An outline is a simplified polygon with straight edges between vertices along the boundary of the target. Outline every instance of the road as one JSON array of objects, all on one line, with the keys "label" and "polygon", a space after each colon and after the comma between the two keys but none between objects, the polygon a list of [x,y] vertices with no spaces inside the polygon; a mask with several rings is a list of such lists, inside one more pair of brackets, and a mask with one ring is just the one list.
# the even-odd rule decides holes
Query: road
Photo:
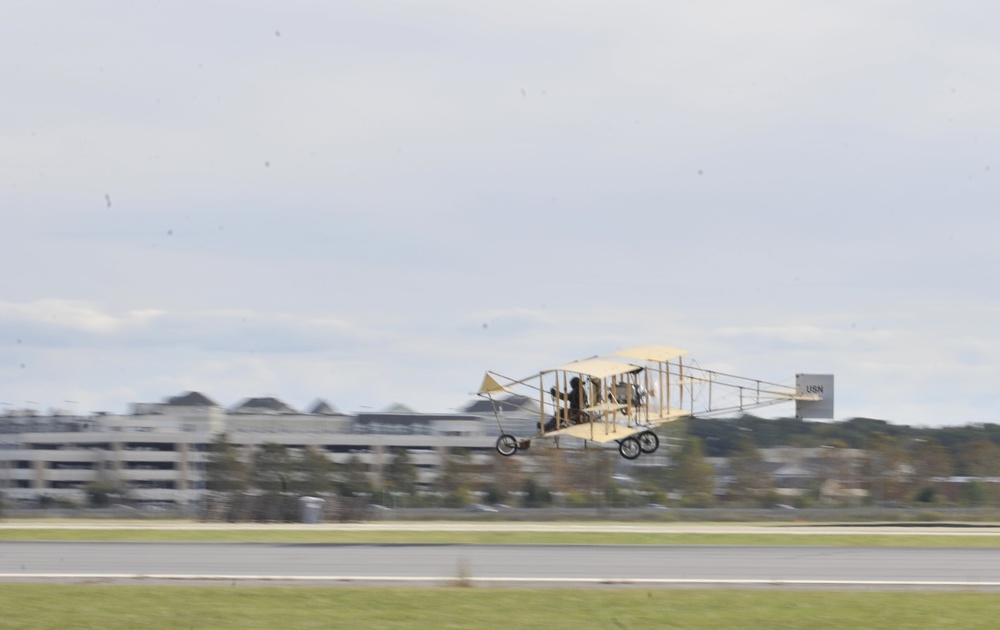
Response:
[{"label": "road", "polygon": [[1000,590],[1000,549],[711,546],[668,546],[355,544],[22,542],[1,542],[0,547],[0,581],[100,581],[119,582],[141,579],[158,583],[178,580],[289,583],[352,583],[438,584],[459,581],[487,585],[593,585],[626,584],[646,586],[777,586],[863,588],[972,588]]}]

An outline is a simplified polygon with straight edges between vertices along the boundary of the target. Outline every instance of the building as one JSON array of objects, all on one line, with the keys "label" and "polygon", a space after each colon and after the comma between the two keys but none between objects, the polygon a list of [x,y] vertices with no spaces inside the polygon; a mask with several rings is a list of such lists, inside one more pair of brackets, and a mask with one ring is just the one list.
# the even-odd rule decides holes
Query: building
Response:
[{"label": "building", "polygon": [[[126,488],[130,500],[188,505],[199,503],[207,491],[205,473],[211,443],[221,435],[248,455],[255,447],[272,442],[294,449],[314,448],[340,464],[357,456],[373,481],[377,483],[393,449],[405,448],[418,472],[418,488],[430,489],[440,473],[443,453],[452,448],[464,448],[481,461],[491,457],[500,431],[490,409],[487,416],[474,402],[464,412],[449,414],[420,414],[399,406],[380,412],[347,415],[320,399],[303,413],[274,398],[248,398],[228,410],[200,392],[190,392],[155,403],[135,403],[125,415],[99,413],[87,417],[62,414],[41,415],[31,410],[11,411],[0,417],[0,491],[7,500],[29,502],[44,498],[82,504],[87,500],[87,489],[99,485]],[[517,424],[529,425],[537,418],[515,404],[504,411]]]}]

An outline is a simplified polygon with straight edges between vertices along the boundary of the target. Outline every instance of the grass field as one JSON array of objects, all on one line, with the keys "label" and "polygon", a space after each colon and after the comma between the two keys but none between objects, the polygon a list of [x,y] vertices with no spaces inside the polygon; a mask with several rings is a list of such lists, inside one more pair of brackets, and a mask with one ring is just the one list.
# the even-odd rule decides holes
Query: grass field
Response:
[{"label": "grass field", "polygon": [[713,590],[610,590],[435,588],[416,589],[332,587],[328,588],[59,585],[6,584],[0,588],[0,628],[7,629],[206,629],[295,629],[328,628],[470,630],[504,628],[531,629],[624,629],[667,628],[765,630],[798,629],[914,629],[961,628],[965,630],[995,628],[1000,614],[1000,598],[990,593],[948,593]]},{"label": "grass field", "polygon": [[[279,628],[450,629],[510,628],[635,629],[647,628],[738,629],[866,629],[995,628],[1000,617],[1000,597],[991,592],[841,591],[756,589],[652,589],[609,587],[588,589],[479,587],[418,588],[333,586],[326,587],[133,585],[0,583],[0,629],[86,629],[151,628],[166,629]],[[777,527],[765,533],[742,533],[723,526],[706,532],[477,531],[422,531],[262,527],[245,529],[221,527],[182,529],[182,525],[159,527],[130,523],[80,524],[63,522],[6,524],[0,530],[0,541],[39,540],[268,542],[281,543],[373,543],[761,545],[1000,547],[1000,536],[915,533],[884,535],[876,533],[803,533],[807,529]]]}]

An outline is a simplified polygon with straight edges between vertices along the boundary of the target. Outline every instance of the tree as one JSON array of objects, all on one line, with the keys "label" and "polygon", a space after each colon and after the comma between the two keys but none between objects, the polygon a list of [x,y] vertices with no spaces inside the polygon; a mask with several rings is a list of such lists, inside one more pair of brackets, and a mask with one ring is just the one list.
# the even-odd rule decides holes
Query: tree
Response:
[{"label": "tree", "polygon": [[963,501],[968,504],[979,505],[989,503],[996,504],[1000,499],[1000,484],[994,483],[987,483],[982,479],[1000,477],[1000,447],[990,441],[984,439],[980,439],[968,444],[964,452],[964,456],[958,460],[966,475],[976,478],[969,483],[962,495]]},{"label": "tree", "polygon": [[989,441],[981,439],[970,443],[965,447],[963,456],[960,461],[964,469],[963,471],[966,475],[974,477],[995,477],[1000,476],[1000,447]]},{"label": "tree", "polygon": [[550,491],[542,486],[531,477],[525,479],[522,489],[524,494],[523,503],[524,507],[529,508],[542,507],[552,504],[552,496]]},{"label": "tree", "polygon": [[846,452],[847,445],[841,440],[833,439],[819,448],[819,457],[813,461],[815,478],[812,489],[812,498],[837,502],[843,505],[849,503],[857,497],[853,492],[858,486],[858,473],[856,469],[855,462]]},{"label": "tree", "polygon": [[115,469],[108,467],[111,462],[99,461],[96,465],[95,479],[86,485],[84,489],[89,503],[93,507],[107,507],[117,502],[122,502],[126,498],[128,490],[126,485],[117,474]]},{"label": "tree", "polygon": [[404,447],[396,447],[392,449],[392,455],[389,463],[383,470],[383,485],[388,491],[405,493],[410,495],[415,494],[417,487],[417,468],[412,462],[408,449]]},{"label": "tree", "polygon": [[896,438],[884,433],[878,433],[871,436],[867,448],[869,459],[868,463],[869,497],[873,503],[892,502],[901,501],[905,498],[911,475],[911,469],[905,452]]},{"label": "tree", "polygon": [[953,472],[952,462],[948,450],[933,438],[917,440],[914,450],[911,466],[913,470],[913,484],[917,489],[917,500],[924,503],[934,503],[941,494],[942,481],[952,476]]},{"label": "tree", "polygon": [[751,437],[743,435],[738,441],[736,448],[729,459],[729,470],[731,478],[727,493],[731,498],[758,501],[769,500],[774,490],[774,482],[769,470]]},{"label": "tree", "polygon": [[599,509],[603,510],[612,505],[618,488],[612,483],[611,478],[614,468],[615,460],[618,456],[616,451],[600,449],[594,449],[588,452],[588,473],[581,476],[581,480],[585,481],[584,487],[592,499],[596,502]]},{"label": "tree", "polygon": [[321,449],[313,447],[309,447],[302,450],[295,464],[296,471],[293,489],[298,492],[313,495],[329,492],[332,486],[331,476],[333,469],[333,463]]},{"label": "tree", "polygon": [[208,490],[220,492],[235,492],[247,490],[249,486],[249,466],[241,459],[238,447],[229,442],[226,434],[220,434],[210,445],[205,469],[206,477],[206,486]]},{"label": "tree", "polygon": [[986,504],[988,500],[988,493],[984,484],[976,480],[972,480],[967,483],[963,484],[960,490],[959,498],[963,504],[973,506],[980,506]]},{"label": "tree", "polygon": [[493,504],[509,502],[509,491],[517,488],[522,484],[524,476],[521,467],[523,458],[515,457],[505,457],[493,450],[489,468],[489,481],[485,487],[487,502]]},{"label": "tree", "polygon": [[450,507],[461,507],[467,505],[470,501],[470,493],[474,488],[478,480],[478,473],[482,472],[481,468],[474,463],[470,449],[464,448],[451,448],[445,450],[442,456],[442,469],[436,481],[437,488],[446,495],[445,504]]},{"label": "tree", "polygon": [[704,456],[703,442],[697,437],[691,436],[684,440],[678,453],[671,461],[667,475],[670,484],[673,489],[683,494],[685,503],[702,506],[711,503],[714,497],[715,479],[715,472],[713,467]]},{"label": "tree", "polygon": [[275,443],[263,443],[255,450],[252,460],[251,480],[254,488],[268,492],[287,492],[292,481],[294,473],[293,462],[287,446]]},{"label": "tree", "polygon": [[372,493],[373,488],[367,472],[367,466],[357,454],[352,454],[346,463],[336,465],[335,470],[337,479],[336,484],[338,493],[343,496],[354,496]]},{"label": "tree", "polygon": [[591,451],[573,451],[562,448],[543,448],[538,451],[536,456],[541,459],[547,485],[554,491],[564,493],[571,492],[576,484],[587,480],[586,474],[582,474],[581,467],[586,465],[581,463]]}]

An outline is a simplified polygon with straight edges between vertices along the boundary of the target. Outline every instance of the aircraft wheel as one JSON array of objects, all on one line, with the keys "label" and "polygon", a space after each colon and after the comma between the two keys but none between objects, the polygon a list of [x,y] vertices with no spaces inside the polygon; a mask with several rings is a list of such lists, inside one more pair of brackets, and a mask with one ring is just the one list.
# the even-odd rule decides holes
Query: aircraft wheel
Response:
[{"label": "aircraft wheel", "polygon": [[649,430],[638,434],[638,440],[642,453],[653,453],[659,448],[659,439],[657,435]]},{"label": "aircraft wheel", "polygon": [[619,451],[622,457],[629,460],[634,460],[642,453],[642,449],[638,440],[632,437],[627,437],[619,442]]},{"label": "aircraft wheel", "polygon": [[500,455],[507,457],[514,455],[518,449],[517,439],[513,436],[508,434],[503,434],[498,439],[496,443],[496,449]]}]

